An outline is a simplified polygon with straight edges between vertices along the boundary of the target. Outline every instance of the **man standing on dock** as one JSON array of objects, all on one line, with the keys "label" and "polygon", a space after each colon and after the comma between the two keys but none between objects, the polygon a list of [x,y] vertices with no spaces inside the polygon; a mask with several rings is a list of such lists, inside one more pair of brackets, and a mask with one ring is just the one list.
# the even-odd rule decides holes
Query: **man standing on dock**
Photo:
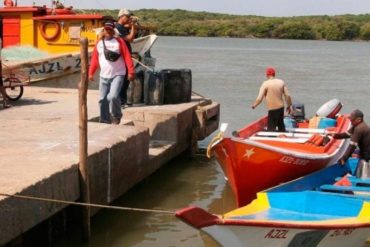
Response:
[{"label": "man standing on dock", "polygon": [[[281,133],[286,131],[284,123],[284,100],[286,101],[287,107],[286,109],[288,114],[291,112],[292,101],[288,91],[288,89],[283,80],[275,78],[276,70],[270,66],[266,70],[266,74],[267,80],[263,82],[260,88],[259,93],[255,101],[252,105],[252,109],[255,109],[262,101],[265,97],[268,110],[268,131],[276,131],[276,127]],[[283,101],[283,96],[285,97]]]},{"label": "man standing on dock", "polygon": [[[116,23],[115,22],[115,27],[118,32],[120,37],[124,40],[130,52],[131,55],[132,53],[132,49],[130,43],[135,39],[137,32],[136,21],[137,23],[137,17],[133,16],[133,15],[129,10],[125,9],[121,9],[118,14],[118,19]],[[121,103],[123,106],[124,104],[130,105],[133,103],[127,101],[127,90],[130,84],[130,82],[126,75],[121,91],[120,90]]]},{"label": "man standing on dock", "polygon": [[109,21],[104,24],[103,36],[96,44],[93,51],[89,71],[89,79],[93,82],[96,70],[100,65],[100,80],[99,84],[100,96],[99,102],[100,110],[100,122],[105,123],[119,124],[122,117],[121,104],[119,95],[126,73],[129,80],[133,80],[135,77],[135,70],[130,53],[126,45],[122,39],[114,37],[115,32],[114,29],[114,22]]}]

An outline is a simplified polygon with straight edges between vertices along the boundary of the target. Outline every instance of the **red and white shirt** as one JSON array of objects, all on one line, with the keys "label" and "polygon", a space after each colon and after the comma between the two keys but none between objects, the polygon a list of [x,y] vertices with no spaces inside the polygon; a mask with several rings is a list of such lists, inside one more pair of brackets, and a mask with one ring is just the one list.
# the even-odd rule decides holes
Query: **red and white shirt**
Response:
[{"label": "red and white shirt", "polygon": [[[105,45],[107,49],[122,55],[114,62],[106,60],[104,53],[103,40],[99,40],[96,44],[92,56],[89,71],[89,75],[94,75],[98,67],[100,67],[100,77],[107,78],[111,78],[120,75],[124,75],[128,72],[128,74],[135,74],[134,68],[133,61],[132,63],[131,55],[126,45],[121,38],[113,38],[109,40],[105,40]],[[127,66],[128,71],[125,70]]]}]

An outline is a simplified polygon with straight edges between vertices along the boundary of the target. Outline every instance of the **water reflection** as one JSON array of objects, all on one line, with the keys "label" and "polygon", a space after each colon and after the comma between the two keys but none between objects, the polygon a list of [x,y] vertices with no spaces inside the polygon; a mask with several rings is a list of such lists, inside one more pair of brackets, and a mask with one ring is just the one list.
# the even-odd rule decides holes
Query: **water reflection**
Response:
[{"label": "water reflection", "polygon": [[[222,213],[234,208],[235,202],[229,187],[225,182],[223,175],[215,160],[209,160],[202,155],[199,155],[193,159],[183,158],[176,159],[160,169],[154,174],[136,186],[113,204],[118,206],[168,210],[174,210],[191,205],[195,205],[216,213]],[[92,220],[92,238],[89,244],[82,244],[79,240],[80,236],[78,232],[70,233],[68,237],[58,243],[57,246],[86,246],[90,247],[113,246],[189,246],[218,246],[211,238],[180,221],[172,215],[127,211],[101,210]]]}]

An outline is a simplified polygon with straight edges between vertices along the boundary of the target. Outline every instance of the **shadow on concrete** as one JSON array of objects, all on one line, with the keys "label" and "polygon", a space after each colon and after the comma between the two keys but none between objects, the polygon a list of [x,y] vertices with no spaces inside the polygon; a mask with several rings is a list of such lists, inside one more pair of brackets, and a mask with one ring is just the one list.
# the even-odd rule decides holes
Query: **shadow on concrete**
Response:
[{"label": "shadow on concrete", "polygon": [[50,104],[58,101],[50,101],[35,99],[21,99],[18,101],[10,101],[9,103],[13,106],[17,106],[34,105],[41,105]]}]

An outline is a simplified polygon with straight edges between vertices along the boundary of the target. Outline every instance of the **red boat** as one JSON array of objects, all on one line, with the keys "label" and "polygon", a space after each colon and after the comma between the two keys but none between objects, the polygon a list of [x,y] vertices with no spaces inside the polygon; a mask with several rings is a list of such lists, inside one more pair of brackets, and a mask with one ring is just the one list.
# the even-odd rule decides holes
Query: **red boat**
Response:
[{"label": "red boat", "polygon": [[[347,131],[350,127],[350,121],[348,116],[333,114],[333,111],[339,111],[341,107],[340,102],[336,100],[340,105],[340,107],[335,105],[326,115],[335,117],[331,118],[314,118],[327,120],[332,123],[331,127],[312,128],[310,123],[315,120],[298,122],[296,126],[292,128],[287,128],[287,132],[269,132],[265,131],[267,124],[267,116],[264,117],[250,124],[231,136],[223,136],[226,127],[221,125],[221,131],[211,142],[208,147],[207,154],[213,153],[221,166],[235,195],[238,208],[244,206],[253,200],[258,192],[279,184],[302,176],[320,169],[337,162],[349,146],[349,139],[336,140],[325,135],[330,132],[340,132]],[[333,100],[326,103],[324,106],[332,106]],[[319,108],[322,112],[323,107]]]}]

